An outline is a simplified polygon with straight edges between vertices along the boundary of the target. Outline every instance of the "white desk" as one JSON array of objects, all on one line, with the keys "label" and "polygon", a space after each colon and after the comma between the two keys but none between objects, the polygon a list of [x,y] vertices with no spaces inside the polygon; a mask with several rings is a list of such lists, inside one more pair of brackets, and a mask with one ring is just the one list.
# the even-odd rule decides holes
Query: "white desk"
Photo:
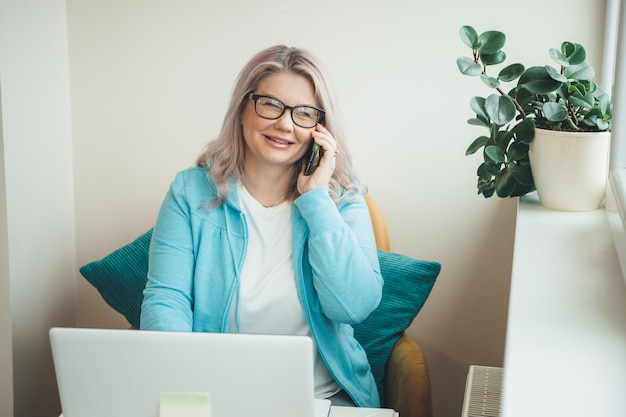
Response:
[{"label": "white desk", "polygon": [[360,408],[358,407],[344,407],[332,406],[330,412],[329,417],[398,417],[398,413],[391,409]]},{"label": "white desk", "polygon": [[[356,407],[351,407],[331,406],[329,417],[398,417],[399,415],[395,410],[389,409],[362,408]],[[63,413],[58,416],[63,417]]]},{"label": "white desk", "polygon": [[503,417],[580,416],[626,416],[626,286],[622,277],[604,209],[589,212],[573,213],[548,210],[540,206],[535,193],[520,199],[517,218],[510,300],[504,364]]},{"label": "white desk", "polygon": [[[398,417],[399,415],[395,410],[391,409],[362,408],[356,407],[351,407],[331,406],[329,414],[329,417]],[[63,417],[63,413],[58,416]]]}]

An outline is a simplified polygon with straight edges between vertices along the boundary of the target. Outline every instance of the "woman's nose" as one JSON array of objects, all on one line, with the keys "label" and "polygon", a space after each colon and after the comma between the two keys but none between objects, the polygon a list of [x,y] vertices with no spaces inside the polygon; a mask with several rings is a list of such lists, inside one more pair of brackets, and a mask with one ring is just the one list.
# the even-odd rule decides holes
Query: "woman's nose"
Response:
[{"label": "woman's nose", "polygon": [[294,125],[292,118],[291,111],[290,109],[285,109],[284,113],[275,121],[275,125],[279,128],[289,131],[293,129],[293,125]]}]

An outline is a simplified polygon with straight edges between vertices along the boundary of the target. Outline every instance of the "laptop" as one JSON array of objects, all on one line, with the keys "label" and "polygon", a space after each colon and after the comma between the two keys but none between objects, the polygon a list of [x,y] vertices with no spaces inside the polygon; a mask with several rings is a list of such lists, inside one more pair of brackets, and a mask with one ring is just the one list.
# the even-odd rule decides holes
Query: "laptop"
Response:
[{"label": "laptop", "polygon": [[214,417],[327,417],[330,411],[330,400],[314,400],[313,363],[314,346],[311,338],[304,336],[287,336],[209,333],[190,333],[105,329],[57,328],[50,329],[50,339],[62,410],[65,417],[158,417],[164,401],[173,396],[202,396],[210,401],[210,415]]}]

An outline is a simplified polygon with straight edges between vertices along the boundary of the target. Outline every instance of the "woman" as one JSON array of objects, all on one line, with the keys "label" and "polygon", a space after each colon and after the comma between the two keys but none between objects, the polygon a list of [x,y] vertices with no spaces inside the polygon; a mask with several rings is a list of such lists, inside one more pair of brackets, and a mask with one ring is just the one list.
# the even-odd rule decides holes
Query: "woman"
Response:
[{"label": "woman", "polygon": [[[231,102],[218,138],[209,144],[198,160],[197,165],[178,174],[164,200],[153,233],[148,277],[141,317],[141,328],[159,330],[310,335],[316,343],[315,384],[317,398],[331,398],[333,404],[379,407],[378,392],[364,351],[354,338],[351,325],[364,320],[380,303],[383,286],[369,213],[342,137],[331,92],[316,58],[306,50],[277,46],[260,52],[245,66],[237,78]],[[312,142],[321,148],[314,172],[304,174]]]}]

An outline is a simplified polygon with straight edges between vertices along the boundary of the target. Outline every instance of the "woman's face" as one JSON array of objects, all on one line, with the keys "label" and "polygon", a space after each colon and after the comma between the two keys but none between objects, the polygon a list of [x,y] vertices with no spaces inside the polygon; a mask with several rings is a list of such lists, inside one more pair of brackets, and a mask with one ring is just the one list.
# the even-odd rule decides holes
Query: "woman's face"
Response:
[{"label": "woman's face", "polygon": [[[246,148],[245,159],[247,168],[291,167],[296,162],[303,158],[309,146],[314,128],[303,128],[295,124],[292,119],[290,110],[286,109],[280,118],[273,120],[269,120],[256,115],[253,99],[248,99],[242,119],[243,134]],[[307,79],[300,75],[286,72],[269,75],[260,84],[255,94],[270,96],[279,100],[288,106],[305,105],[319,107],[316,101],[313,87]]]}]

